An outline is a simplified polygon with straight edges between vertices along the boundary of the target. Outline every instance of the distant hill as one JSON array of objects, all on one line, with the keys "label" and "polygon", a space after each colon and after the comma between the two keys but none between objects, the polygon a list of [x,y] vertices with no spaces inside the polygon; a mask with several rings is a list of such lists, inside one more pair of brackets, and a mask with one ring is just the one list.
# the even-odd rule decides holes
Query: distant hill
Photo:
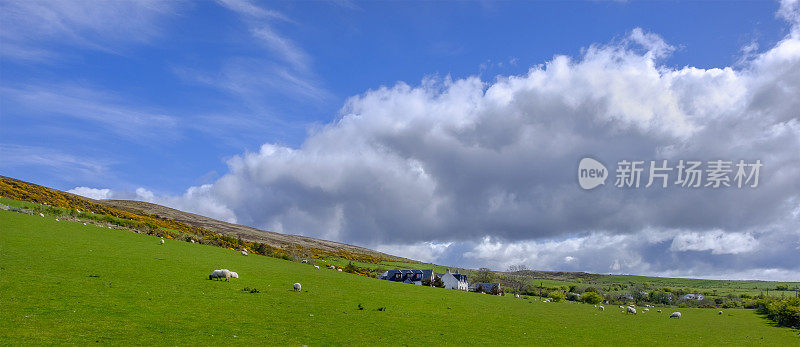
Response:
[{"label": "distant hill", "polygon": [[320,249],[329,252],[335,252],[341,250],[346,250],[350,252],[374,255],[395,260],[409,260],[365,248],[337,242],[296,235],[290,235],[267,231],[247,226],[225,222],[195,214],[182,211],[156,204],[141,201],[121,200],[99,200],[100,204],[113,208],[138,214],[156,215],[181,222],[186,224],[232,236],[250,241],[265,243],[282,248],[297,246]]},{"label": "distant hill", "polygon": [[[21,201],[27,201],[67,209],[113,217],[115,220],[114,224],[149,234],[157,234],[173,238],[190,236],[194,238],[207,240],[211,243],[228,248],[248,247],[252,250],[263,249],[263,254],[276,256],[293,254],[301,256],[333,256],[348,259],[372,262],[385,261],[416,262],[411,260],[352,245],[296,235],[288,235],[225,222],[147,202],[120,200],[96,200],[0,175],[0,196]],[[267,250],[259,244],[268,245]]]}]

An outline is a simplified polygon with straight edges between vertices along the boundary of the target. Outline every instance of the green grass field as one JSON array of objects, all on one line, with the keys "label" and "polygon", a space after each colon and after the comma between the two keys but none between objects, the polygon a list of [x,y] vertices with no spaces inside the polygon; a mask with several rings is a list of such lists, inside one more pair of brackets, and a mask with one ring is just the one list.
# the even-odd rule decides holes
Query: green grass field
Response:
[{"label": "green grass field", "polygon": [[[104,343],[121,344],[212,344],[235,343],[282,345],[442,345],[495,343],[505,345],[699,345],[758,345],[799,346],[800,340],[797,330],[777,327],[751,310],[728,310],[721,316],[711,309],[681,309],[683,319],[667,319],[670,309],[660,314],[653,312],[631,316],[620,313],[616,306],[601,313],[590,305],[571,303],[542,303],[533,299],[516,299],[388,282],[325,269],[317,270],[310,265],[260,256],[242,256],[237,252],[210,246],[168,240],[162,247],[155,237],[72,222],[56,222],[54,218],[0,211],[0,344]],[[240,279],[228,282],[207,280],[208,273],[220,267],[239,272]],[[293,282],[302,282],[302,293],[290,290]],[[260,294],[241,291],[246,287],[259,289]]]}]

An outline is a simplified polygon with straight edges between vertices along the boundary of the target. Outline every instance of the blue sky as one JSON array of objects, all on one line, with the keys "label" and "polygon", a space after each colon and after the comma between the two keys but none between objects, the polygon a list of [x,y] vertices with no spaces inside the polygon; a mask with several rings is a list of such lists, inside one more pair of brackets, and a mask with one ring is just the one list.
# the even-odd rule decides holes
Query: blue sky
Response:
[{"label": "blue sky", "polygon": [[[21,101],[5,93],[2,109],[2,146],[26,146],[25,155],[66,156],[77,160],[86,159],[102,167],[102,171],[78,175],[61,171],[59,159],[35,164],[6,157],[1,167],[6,175],[64,189],[80,186],[105,186],[117,189],[134,189],[140,186],[166,194],[176,194],[193,185],[210,182],[224,172],[226,158],[274,142],[299,147],[309,130],[334,120],[347,97],[401,81],[414,85],[427,76],[479,77],[490,81],[497,75],[517,75],[560,54],[575,56],[590,45],[621,39],[636,26],[657,33],[679,49],[663,63],[672,66],[708,67],[735,64],[745,46],[755,41],[762,47],[772,45],[786,34],[787,25],[774,15],[779,4],[770,2],[551,2],[539,3],[517,2],[402,3],[268,2],[259,4],[266,10],[279,12],[282,18],[255,19],[255,23],[213,1],[171,2],[141,23],[131,23],[126,32],[106,33],[101,25],[90,29],[82,22],[65,20],[64,32],[12,39],[15,43],[46,52],[48,57],[2,57],[2,77],[4,88],[60,94],[65,88],[77,94],[71,103],[96,103],[126,110],[170,117],[169,130],[144,127],[113,131],[113,125],[39,106],[35,100]],[[225,69],[241,71],[254,67],[283,69],[309,87],[293,90],[285,85],[242,81],[243,76],[221,77]],[[261,24],[270,27],[279,38],[291,44],[302,60],[293,62],[249,33]],[[21,23],[8,12],[3,21],[3,30],[36,31],[40,23]],[[218,86],[225,83],[242,83],[237,91]],[[112,123],[115,116],[87,110]],[[235,126],[241,118],[255,126]],[[202,121],[202,117],[219,117],[218,122]]]},{"label": "blue sky", "polygon": [[[0,1],[0,174],[96,198],[139,199],[265,229],[353,243],[412,258],[451,265],[501,269],[518,263],[537,269],[727,278],[797,279],[800,269],[793,259],[800,248],[800,140],[800,12],[797,1],[513,2],[185,1],[64,1]],[[623,159],[763,160],[764,172],[759,189],[719,190],[616,190],[606,186],[588,193],[577,187],[573,171],[581,156],[590,155],[607,164]]]}]

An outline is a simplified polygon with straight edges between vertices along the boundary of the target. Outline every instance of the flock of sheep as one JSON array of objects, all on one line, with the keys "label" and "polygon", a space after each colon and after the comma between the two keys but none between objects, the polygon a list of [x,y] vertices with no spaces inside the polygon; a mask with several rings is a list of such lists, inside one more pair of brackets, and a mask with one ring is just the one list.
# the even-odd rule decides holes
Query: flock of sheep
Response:
[{"label": "flock of sheep", "polygon": [[[213,271],[209,276],[209,280],[218,279],[224,279],[228,282],[230,278],[239,278],[238,273],[230,271],[227,269],[219,269]],[[625,307],[620,305],[619,308],[623,310],[627,314],[638,314],[634,304]],[[293,290],[299,292],[301,291],[301,283],[293,283]],[[681,312],[672,312],[669,318],[681,318]],[[601,305],[594,305],[594,307],[601,311],[605,311],[605,307]],[[240,251],[243,256],[247,256],[249,254],[245,248]],[[641,310],[643,312],[648,312],[651,305],[644,305],[647,307]],[[541,301],[545,303],[553,301],[549,298],[547,298]],[[164,245],[165,241],[162,236],[160,239],[160,244]],[[330,264],[327,268],[336,270],[337,268]],[[515,298],[520,298],[519,294],[515,294]],[[315,269],[319,269],[319,266],[313,265]],[[724,311],[719,311],[718,314],[722,315]],[[302,263],[308,263],[307,260],[303,260]],[[661,310],[657,310],[658,314],[662,312]],[[341,272],[342,268],[337,270]]]}]

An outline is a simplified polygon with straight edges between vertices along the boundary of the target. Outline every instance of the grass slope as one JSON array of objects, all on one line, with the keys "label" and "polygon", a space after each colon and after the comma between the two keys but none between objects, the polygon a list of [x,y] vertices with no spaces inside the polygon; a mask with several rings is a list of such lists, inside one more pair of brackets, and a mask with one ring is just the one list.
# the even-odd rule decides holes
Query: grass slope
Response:
[{"label": "grass slope", "polygon": [[[713,309],[682,309],[683,319],[667,319],[668,311],[627,316],[610,307],[603,313],[588,305],[572,303],[551,303],[462,292],[382,281],[330,270],[316,270],[309,265],[260,256],[243,257],[237,252],[215,247],[168,240],[162,247],[155,237],[71,222],[57,222],[51,218],[0,211],[0,344],[36,343],[199,344],[245,343],[287,345],[399,345],[498,343],[509,345],[604,345],[615,344],[660,345],[737,344],[799,346],[800,338],[795,330],[773,326],[750,310],[727,310],[719,317]],[[206,280],[211,269],[226,268],[239,272],[241,279],[224,282]],[[299,293],[290,290],[293,282],[301,282],[304,290]],[[258,288],[260,293],[242,292],[243,287]]]}]

